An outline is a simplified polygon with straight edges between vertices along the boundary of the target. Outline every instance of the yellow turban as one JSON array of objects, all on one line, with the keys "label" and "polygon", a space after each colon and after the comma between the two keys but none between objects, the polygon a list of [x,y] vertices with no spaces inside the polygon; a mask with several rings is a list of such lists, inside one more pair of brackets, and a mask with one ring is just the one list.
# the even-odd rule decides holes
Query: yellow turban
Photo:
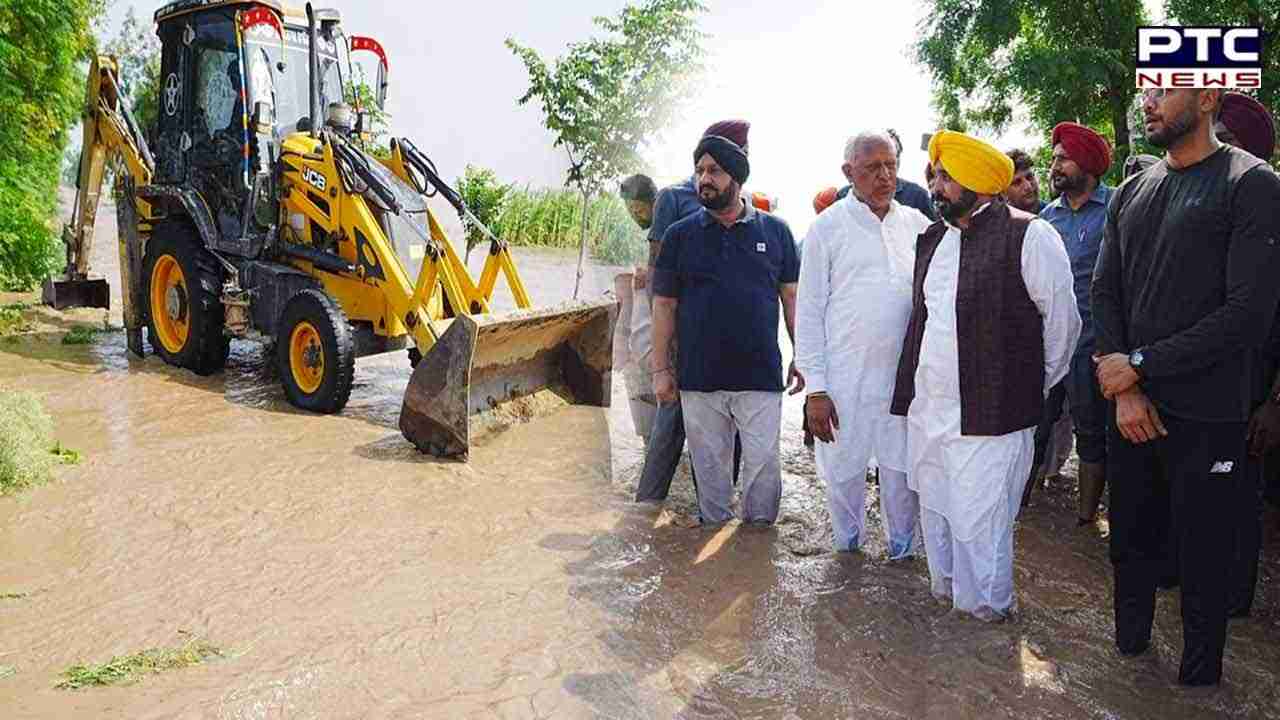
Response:
[{"label": "yellow turban", "polygon": [[1012,181],[1014,170],[1013,162],[1007,155],[984,141],[958,132],[942,130],[934,134],[929,142],[929,155],[931,164],[941,161],[943,167],[950,176],[962,186],[976,193],[987,195],[996,195],[1005,191]]}]

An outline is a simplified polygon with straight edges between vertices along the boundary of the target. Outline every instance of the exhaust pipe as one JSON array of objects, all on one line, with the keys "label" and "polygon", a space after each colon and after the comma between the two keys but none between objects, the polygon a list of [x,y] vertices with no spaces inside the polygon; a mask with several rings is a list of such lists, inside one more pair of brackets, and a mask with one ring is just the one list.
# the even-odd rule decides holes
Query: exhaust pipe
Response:
[{"label": "exhaust pipe", "polygon": [[311,128],[310,133],[313,139],[319,137],[319,129],[324,122],[319,105],[319,65],[317,45],[317,27],[312,3],[307,3],[305,9],[308,23],[309,83],[309,105],[311,117]]}]

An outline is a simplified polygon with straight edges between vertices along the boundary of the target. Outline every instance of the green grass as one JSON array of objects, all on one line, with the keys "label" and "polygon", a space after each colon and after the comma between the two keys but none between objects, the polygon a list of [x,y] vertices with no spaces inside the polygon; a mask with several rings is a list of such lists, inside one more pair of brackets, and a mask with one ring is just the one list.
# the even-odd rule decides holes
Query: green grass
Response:
[{"label": "green grass", "polygon": [[61,464],[68,465],[76,465],[80,463],[82,458],[78,451],[68,448],[63,447],[59,441],[55,441],[54,447],[49,452],[58,459]]},{"label": "green grass", "polygon": [[0,390],[0,495],[12,493],[49,481],[59,458],[49,451],[55,444],[52,436],[53,422],[35,395],[26,391]]},{"label": "green grass", "polygon": [[67,345],[82,345],[91,344],[95,339],[98,333],[103,332],[103,328],[78,324],[72,327],[61,340],[62,344]]},{"label": "green grass", "polygon": [[192,639],[180,647],[149,649],[129,655],[114,657],[103,663],[73,665],[62,673],[63,679],[54,686],[58,689],[71,690],[97,686],[106,686],[136,683],[144,677],[171,670],[181,669],[201,664],[211,659],[223,657],[224,651],[200,639]]},{"label": "green grass", "polygon": [[30,330],[33,326],[24,316],[23,311],[31,307],[30,305],[21,303],[0,306],[0,337],[13,335]]},{"label": "green grass", "polygon": [[[535,190],[511,189],[507,194],[491,227],[494,232],[512,245],[569,249],[577,249],[580,241],[582,211],[581,196],[576,191],[560,189]],[[587,246],[595,258],[611,264],[628,264],[646,256],[647,245],[642,231],[632,221],[623,202],[616,195],[604,194],[591,199],[587,208]]]},{"label": "green grass", "polygon": [[12,666],[0,665],[0,680],[10,677],[16,674],[17,672],[16,668],[12,667]]},{"label": "green grass", "polygon": [[0,601],[9,600],[17,600],[24,599],[30,596],[30,593],[24,592],[0,592]]}]

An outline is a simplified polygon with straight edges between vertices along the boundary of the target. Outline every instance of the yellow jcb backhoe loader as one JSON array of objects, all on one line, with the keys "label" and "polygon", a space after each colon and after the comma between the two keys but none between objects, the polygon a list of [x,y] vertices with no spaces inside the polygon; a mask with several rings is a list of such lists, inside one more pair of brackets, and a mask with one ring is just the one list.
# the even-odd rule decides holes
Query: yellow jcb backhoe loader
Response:
[{"label": "yellow jcb backhoe loader", "polygon": [[[151,149],[123,107],[114,60],[100,57],[91,69],[76,216],[65,234],[69,261],[67,275],[48,284],[54,301],[88,277],[87,258],[104,161],[114,152],[124,158],[119,209],[123,313],[130,351],[143,355],[143,327],[151,348],[167,362],[205,375],[223,369],[232,336],[271,343],[287,398],[297,407],[318,412],[340,412],[351,393],[355,357],[410,347],[414,366],[399,423],[404,436],[425,453],[466,457],[474,430],[522,419],[568,402],[607,406],[610,398],[612,298],[534,310],[505,243],[486,231],[491,247],[478,283],[474,282],[426,203],[425,193],[439,191],[468,222],[477,222],[423,154],[407,139],[393,141],[391,157],[377,160],[360,146],[364,116],[344,103],[344,83],[350,82],[350,50],[381,49],[368,38],[346,38],[336,11],[306,9],[305,29],[297,25],[301,15],[272,0],[183,0],[162,7],[155,16],[162,49],[158,119]],[[490,312],[498,275],[504,274],[519,309],[502,316]],[[378,96],[384,99],[386,60],[382,54]]]}]

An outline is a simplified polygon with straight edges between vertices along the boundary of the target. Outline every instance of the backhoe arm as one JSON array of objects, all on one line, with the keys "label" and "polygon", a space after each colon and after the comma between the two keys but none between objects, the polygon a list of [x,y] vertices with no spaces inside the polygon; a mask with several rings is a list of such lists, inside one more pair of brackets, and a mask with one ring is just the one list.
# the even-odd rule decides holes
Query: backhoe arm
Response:
[{"label": "backhoe arm", "polygon": [[[89,278],[97,211],[107,164],[117,158],[132,187],[149,184],[154,171],[154,162],[144,140],[121,95],[118,66],[115,57],[101,55],[92,60],[88,75],[83,120],[83,140],[73,215],[62,232],[67,257],[63,276],[45,281],[44,301],[59,308],[78,306],[108,307],[110,295],[104,281]],[[149,218],[150,210],[143,202],[134,200],[131,195],[124,200],[136,202],[136,217]],[[137,234],[137,228],[121,227],[121,237]],[[129,272],[124,263],[126,248],[122,247],[122,274]],[[130,285],[126,275],[125,286]]]}]

